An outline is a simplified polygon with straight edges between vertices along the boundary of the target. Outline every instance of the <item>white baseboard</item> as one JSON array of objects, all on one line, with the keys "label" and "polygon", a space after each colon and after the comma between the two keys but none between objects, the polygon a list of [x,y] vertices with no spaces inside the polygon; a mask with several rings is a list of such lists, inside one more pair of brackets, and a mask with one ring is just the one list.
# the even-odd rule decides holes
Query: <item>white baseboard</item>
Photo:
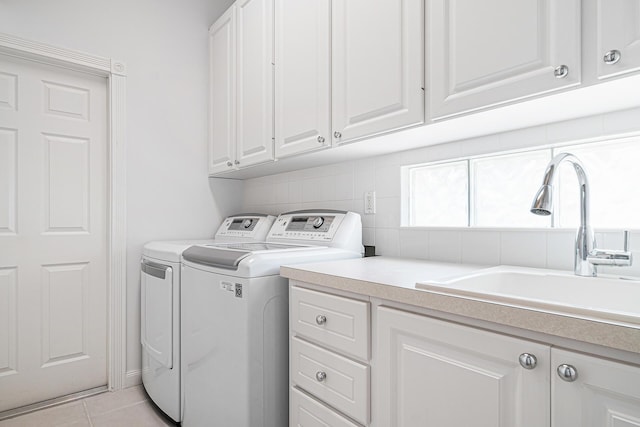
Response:
[{"label": "white baseboard", "polygon": [[125,377],[125,382],[124,387],[126,388],[136,386],[142,384],[142,381],[141,370],[130,370],[132,371],[127,371]]}]

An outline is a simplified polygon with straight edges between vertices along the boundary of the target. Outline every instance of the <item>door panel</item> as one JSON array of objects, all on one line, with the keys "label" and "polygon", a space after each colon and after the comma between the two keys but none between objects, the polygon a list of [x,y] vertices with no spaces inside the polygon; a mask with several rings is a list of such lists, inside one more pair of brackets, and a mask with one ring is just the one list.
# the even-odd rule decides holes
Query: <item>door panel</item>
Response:
[{"label": "door panel", "polygon": [[276,0],[276,70],[275,151],[278,158],[331,146],[330,125],[330,81],[331,75],[330,52],[330,0],[300,0],[294,1]]},{"label": "door panel", "polygon": [[[455,427],[472,425],[479,427],[548,427],[550,415],[549,388],[549,347],[543,345],[380,306],[378,313],[377,367],[379,371],[375,386],[378,424],[401,427],[424,426]],[[530,371],[519,365],[519,355],[526,352],[537,356],[537,366]]]},{"label": "door panel", "polygon": [[106,318],[107,274],[106,216],[107,112],[106,79],[0,55],[0,222],[0,318],[0,412],[22,406],[107,384]]},{"label": "door panel", "polygon": [[0,383],[2,377],[8,375],[15,374],[17,367],[17,320],[16,311],[17,301],[16,296],[17,274],[16,268],[0,268],[0,368]]},{"label": "door panel", "polygon": [[[489,0],[480,2],[473,0],[428,0],[428,59],[430,103],[430,114],[432,118],[439,118],[466,111],[482,108],[579,84],[581,80],[580,1],[576,0],[557,2],[549,0]],[[563,78],[555,78],[554,69],[562,65],[568,66],[568,74]]]},{"label": "door panel", "polygon": [[[564,350],[553,348],[551,353],[552,359],[552,427],[599,427],[603,426],[620,427],[640,427],[640,368],[628,365]],[[573,382],[565,382],[556,374],[556,368],[563,363],[573,366],[577,371],[577,379]]]},{"label": "door panel", "polygon": [[332,123],[333,131],[340,134],[333,141],[337,143],[424,122],[424,99],[423,80],[424,76],[423,21],[423,0],[387,0],[373,3],[367,0],[333,0],[332,5],[332,68]]},{"label": "door panel", "polygon": [[239,167],[265,162],[274,159],[273,105],[273,0],[238,0],[237,5],[237,102],[238,119],[236,152]]},{"label": "door panel", "polygon": [[[598,49],[596,56],[598,67],[598,77],[602,78],[620,74],[640,69],[640,3],[636,0],[597,0],[597,17],[598,21],[597,32],[598,37],[597,41]],[[604,57],[610,50],[617,50],[621,53],[619,61],[613,64],[605,64]]]},{"label": "door panel", "polygon": [[236,34],[236,9],[233,5],[214,23],[209,32],[210,101],[209,122],[209,174],[213,174],[234,169],[236,137],[236,50],[235,46]]},{"label": "door panel", "polygon": [[159,268],[163,271],[160,278],[143,271],[141,275],[141,312],[141,336],[142,344],[149,356],[168,369],[173,368],[173,296],[173,268],[166,266],[152,265],[151,268]]},{"label": "door panel", "polygon": [[16,234],[17,182],[17,129],[0,129],[0,235]]}]

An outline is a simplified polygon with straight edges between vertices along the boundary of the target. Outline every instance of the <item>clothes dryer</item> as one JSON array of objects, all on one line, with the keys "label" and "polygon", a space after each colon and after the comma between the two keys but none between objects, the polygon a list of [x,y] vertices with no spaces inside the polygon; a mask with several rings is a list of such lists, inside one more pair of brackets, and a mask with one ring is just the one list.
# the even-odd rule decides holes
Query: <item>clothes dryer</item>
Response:
[{"label": "clothes dryer", "polygon": [[181,421],[180,342],[180,320],[181,256],[183,251],[194,244],[208,244],[264,240],[275,219],[274,216],[259,214],[240,214],[228,217],[222,222],[215,235],[215,239],[204,240],[162,241],[150,242],[144,245],[141,263],[141,333],[142,355],[142,381],[145,389],[155,404],[170,417],[177,422]]}]

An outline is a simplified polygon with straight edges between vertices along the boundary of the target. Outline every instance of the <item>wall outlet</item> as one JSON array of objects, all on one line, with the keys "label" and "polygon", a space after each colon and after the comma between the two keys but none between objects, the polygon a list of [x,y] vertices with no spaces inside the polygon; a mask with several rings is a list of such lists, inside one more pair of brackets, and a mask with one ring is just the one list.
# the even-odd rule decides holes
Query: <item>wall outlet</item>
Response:
[{"label": "wall outlet", "polygon": [[364,213],[367,214],[375,214],[376,212],[376,195],[375,191],[368,191],[364,193]]}]

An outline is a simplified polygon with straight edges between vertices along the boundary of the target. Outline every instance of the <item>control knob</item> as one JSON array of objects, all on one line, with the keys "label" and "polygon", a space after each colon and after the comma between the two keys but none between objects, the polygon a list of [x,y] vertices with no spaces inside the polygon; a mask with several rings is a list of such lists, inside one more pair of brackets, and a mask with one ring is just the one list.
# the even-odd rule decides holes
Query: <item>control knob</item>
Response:
[{"label": "control knob", "polygon": [[324,218],[322,217],[318,217],[313,220],[313,227],[316,229],[320,228],[323,224],[324,222]]},{"label": "control knob", "polygon": [[245,229],[249,228],[252,225],[253,221],[252,219],[245,219],[242,224]]}]

